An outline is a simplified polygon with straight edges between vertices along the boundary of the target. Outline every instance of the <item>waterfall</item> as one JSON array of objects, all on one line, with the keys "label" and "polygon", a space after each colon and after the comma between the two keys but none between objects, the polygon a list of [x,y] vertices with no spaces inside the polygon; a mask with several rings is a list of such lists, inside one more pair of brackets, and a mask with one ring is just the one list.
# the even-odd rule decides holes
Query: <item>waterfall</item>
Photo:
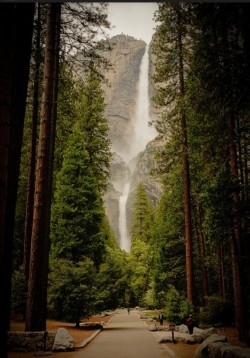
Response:
[{"label": "waterfall", "polygon": [[130,146],[131,159],[136,157],[140,152],[145,150],[147,144],[156,137],[156,131],[154,127],[149,127],[150,118],[150,114],[149,83],[149,45],[147,45],[145,51],[144,55],[141,62],[140,69],[140,74],[138,83],[137,88],[137,97],[135,114],[133,118],[134,135],[132,137],[131,148]]},{"label": "waterfall", "polygon": [[149,112],[150,104],[149,96],[148,92],[149,88],[149,53],[148,51],[149,47],[147,44],[140,66],[140,73],[137,88],[137,94],[135,114],[132,119],[133,133],[131,136],[129,146],[130,150],[129,151],[124,159],[127,165],[127,177],[119,201],[119,220],[120,242],[120,248],[129,253],[131,244],[130,236],[127,229],[127,215],[126,211],[127,201],[130,189],[130,182],[134,168],[132,168],[131,163],[132,159],[136,158],[140,152],[144,151],[148,142],[156,137],[156,130],[152,127],[149,126],[150,116]]},{"label": "waterfall", "polygon": [[131,175],[127,174],[127,180],[124,187],[122,194],[120,197],[119,202],[119,221],[120,241],[120,248],[125,251],[128,252],[130,251],[131,242],[130,241],[127,228],[127,222],[126,217],[127,219],[126,210],[126,206],[130,188],[130,176]]}]

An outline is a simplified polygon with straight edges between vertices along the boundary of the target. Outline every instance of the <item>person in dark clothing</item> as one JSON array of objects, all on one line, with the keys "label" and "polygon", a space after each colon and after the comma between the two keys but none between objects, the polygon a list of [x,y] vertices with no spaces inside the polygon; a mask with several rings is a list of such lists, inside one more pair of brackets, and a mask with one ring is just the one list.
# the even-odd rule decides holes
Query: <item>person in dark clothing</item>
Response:
[{"label": "person in dark clothing", "polygon": [[193,334],[194,323],[193,319],[192,314],[190,314],[186,322],[187,324],[188,330],[190,335]]},{"label": "person in dark clothing", "polygon": [[160,325],[163,325],[164,316],[162,312],[160,312],[159,315],[159,319]]}]

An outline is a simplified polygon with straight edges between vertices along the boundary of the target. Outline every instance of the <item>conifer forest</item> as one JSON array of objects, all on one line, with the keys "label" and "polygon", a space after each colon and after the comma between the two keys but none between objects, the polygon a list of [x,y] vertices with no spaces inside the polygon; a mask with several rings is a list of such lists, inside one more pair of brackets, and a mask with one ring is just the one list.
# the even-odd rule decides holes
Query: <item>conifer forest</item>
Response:
[{"label": "conifer forest", "polygon": [[[236,327],[239,339],[249,345],[250,307],[250,208],[249,203],[250,131],[250,3],[185,3],[160,3],[154,15],[156,26],[152,41],[152,48],[154,71],[151,79],[155,87],[152,100],[159,113],[152,123],[162,144],[153,152],[154,174],[161,182],[163,190],[158,203],[151,201],[142,182],[138,185],[133,205],[130,253],[120,249],[106,214],[103,198],[109,184],[112,155],[108,121],[105,117],[105,103],[103,89],[105,71],[112,71],[110,64],[102,54],[110,49],[109,39],[104,34],[111,25],[107,19],[108,3],[4,3],[0,4],[0,279],[1,284],[0,307],[0,338],[3,358],[7,357],[6,342],[11,316],[22,313],[26,331],[46,331],[46,319],[51,318],[79,324],[80,320],[102,310],[138,306],[150,309],[163,309],[168,320],[180,324],[191,311],[200,325],[224,325]],[[79,53],[83,54],[79,73]]]}]

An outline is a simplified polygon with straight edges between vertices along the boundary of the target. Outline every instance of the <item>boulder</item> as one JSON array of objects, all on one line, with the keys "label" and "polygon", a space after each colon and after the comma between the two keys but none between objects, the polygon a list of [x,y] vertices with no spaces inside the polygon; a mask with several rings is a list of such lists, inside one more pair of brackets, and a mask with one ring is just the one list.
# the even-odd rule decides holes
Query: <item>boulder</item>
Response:
[{"label": "boulder", "polygon": [[227,358],[249,358],[250,356],[250,348],[243,348],[238,346],[226,345],[223,348],[223,345],[220,349],[221,355],[220,357]]},{"label": "boulder", "polygon": [[250,356],[250,348],[244,348],[237,346],[233,346],[230,344],[226,342],[209,342],[203,350],[201,351],[198,349],[195,354],[195,358],[203,358],[207,357],[220,358],[249,358]]},{"label": "boulder", "polygon": [[[179,343],[192,344],[196,343],[195,342],[194,338],[188,334],[186,333],[174,332],[174,340]],[[173,342],[172,336],[172,332],[170,331],[166,331],[168,332],[157,332],[158,339],[159,337],[158,343],[169,343]]]},{"label": "boulder", "polygon": [[[218,343],[223,343],[227,342],[227,338],[224,336],[222,336],[217,334],[213,334],[206,339],[203,342],[198,348],[195,353],[195,354],[194,358],[204,358],[209,356],[208,354],[209,348],[208,348],[211,343],[215,343],[220,342]],[[216,355],[214,356],[210,356],[216,358],[217,357]]]},{"label": "boulder", "polygon": [[149,331],[157,331],[157,328],[155,324],[150,325],[148,327]]},{"label": "boulder", "polygon": [[188,333],[188,329],[187,325],[183,324],[182,324],[178,327],[178,331],[181,333]]},{"label": "boulder", "polygon": [[70,335],[67,329],[63,328],[59,328],[56,333],[55,340],[53,346],[52,351],[71,351],[75,349],[75,345],[73,339]]},{"label": "boulder", "polygon": [[195,326],[193,332],[192,336],[196,342],[196,343],[200,343],[207,339],[209,337],[213,334],[217,334],[217,330],[216,329],[212,327],[204,330],[196,327]]}]

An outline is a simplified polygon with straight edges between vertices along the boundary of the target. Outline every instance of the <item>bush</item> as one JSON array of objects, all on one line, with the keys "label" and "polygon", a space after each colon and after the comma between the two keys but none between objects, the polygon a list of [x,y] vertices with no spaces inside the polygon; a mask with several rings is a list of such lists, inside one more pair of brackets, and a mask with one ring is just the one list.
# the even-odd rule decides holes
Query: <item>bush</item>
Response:
[{"label": "bush", "polygon": [[94,283],[96,273],[94,265],[91,260],[87,258],[78,263],[74,263],[68,260],[63,259],[51,260],[51,271],[49,275],[48,298],[48,306],[49,316],[54,319],[59,319],[65,321],[75,322],[78,327],[81,318],[89,317],[95,310],[95,300],[96,292]]},{"label": "bush", "polygon": [[167,312],[166,316],[169,321],[170,322],[174,323],[180,325],[178,324],[184,323],[187,317],[190,312],[193,312],[193,307],[185,297],[185,296],[181,294],[176,290],[174,286],[169,286],[169,288],[166,297]]},{"label": "bush", "polygon": [[157,305],[155,297],[154,291],[151,287],[145,294],[142,300],[142,305],[147,309],[153,309],[158,306]]},{"label": "bush", "polygon": [[220,297],[216,296],[208,296],[210,297],[206,297],[207,303],[207,305],[200,310],[200,320],[201,324],[206,325],[211,325],[215,326],[224,325],[231,325],[234,320],[234,309],[233,304],[227,301]]}]

